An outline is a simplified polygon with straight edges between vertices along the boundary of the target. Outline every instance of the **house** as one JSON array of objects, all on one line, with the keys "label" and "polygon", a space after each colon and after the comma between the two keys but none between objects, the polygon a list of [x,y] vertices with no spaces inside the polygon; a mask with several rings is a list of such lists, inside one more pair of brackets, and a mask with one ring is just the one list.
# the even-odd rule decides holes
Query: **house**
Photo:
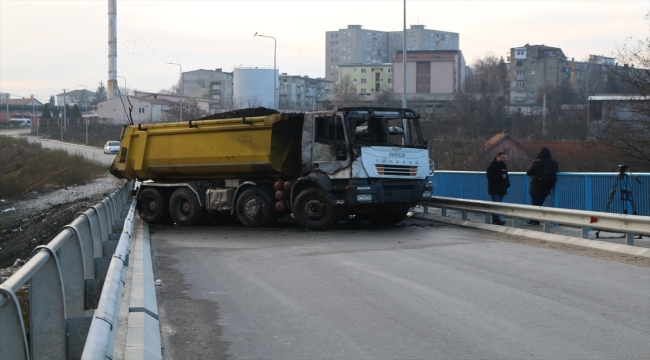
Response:
[{"label": "house", "polygon": [[129,123],[128,116],[128,108],[132,106],[131,114],[134,124],[147,123],[152,123],[164,121],[164,112],[177,103],[164,99],[152,98],[143,98],[122,96],[102,102],[97,105],[97,114],[98,118],[104,121],[108,121],[115,125],[123,125]]},{"label": "house", "polygon": [[97,95],[93,92],[85,89],[79,90],[74,90],[56,95],[56,99],[57,105],[62,106],[68,104],[71,106],[75,105],[82,106],[88,106],[95,101]]},{"label": "house", "polygon": [[507,163],[510,171],[526,171],[542,147],[547,147],[558,162],[562,172],[586,172],[611,171],[611,166],[602,162],[603,154],[610,150],[606,145],[593,141],[564,141],[542,140],[515,140],[505,128],[503,131],[495,135],[476,151],[474,157],[476,165],[488,164],[498,152],[505,152],[508,158]]},{"label": "house", "polygon": [[[145,99],[155,100],[156,99],[166,100],[175,104],[178,104],[180,101],[180,96],[176,95],[155,93],[140,91],[135,91],[134,96],[138,98]],[[198,106],[202,113],[206,114],[210,114],[210,108],[211,104],[210,100],[206,99],[187,97],[183,96],[183,103],[192,102],[192,101],[196,102]]]}]

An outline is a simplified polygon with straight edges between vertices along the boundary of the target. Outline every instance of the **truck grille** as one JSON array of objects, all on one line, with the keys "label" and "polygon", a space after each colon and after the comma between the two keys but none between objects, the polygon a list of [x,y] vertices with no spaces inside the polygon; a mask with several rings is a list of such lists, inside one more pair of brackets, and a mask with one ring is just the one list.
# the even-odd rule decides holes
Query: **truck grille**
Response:
[{"label": "truck grille", "polygon": [[381,164],[376,164],[375,166],[376,170],[379,175],[386,175],[393,176],[397,175],[402,176],[416,176],[418,171],[418,167],[416,166],[395,165]]}]

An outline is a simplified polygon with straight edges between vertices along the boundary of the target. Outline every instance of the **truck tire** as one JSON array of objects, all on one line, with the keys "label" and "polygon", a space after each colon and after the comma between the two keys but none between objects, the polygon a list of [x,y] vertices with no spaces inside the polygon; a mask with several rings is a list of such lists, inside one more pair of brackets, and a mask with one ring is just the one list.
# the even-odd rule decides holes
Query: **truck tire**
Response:
[{"label": "truck tire", "polygon": [[202,225],[206,217],[206,210],[200,206],[199,202],[196,196],[192,191],[185,187],[181,187],[174,191],[170,199],[169,206],[169,212],[172,219],[176,224],[185,226]]},{"label": "truck tire", "polygon": [[169,218],[168,207],[168,199],[160,193],[157,189],[148,187],[144,189],[138,194],[137,205],[138,214],[142,220],[150,224],[162,224],[168,222]]},{"label": "truck tire", "polygon": [[307,229],[318,230],[322,230],[330,228],[338,220],[338,216],[333,205],[330,201],[328,193],[321,189],[316,187],[309,187],[301,192],[296,198],[293,208],[294,217],[300,226]]},{"label": "truck tire", "polygon": [[236,214],[238,219],[244,226],[253,227],[265,227],[274,224],[278,219],[278,215],[275,209],[275,200],[270,190],[262,187],[251,187],[244,190],[238,197],[236,203]]},{"label": "truck tire", "polygon": [[395,210],[386,210],[382,209],[374,211],[370,214],[366,215],[366,220],[373,225],[378,226],[390,226],[395,225],[404,220],[408,214],[409,207],[404,207],[403,209]]}]

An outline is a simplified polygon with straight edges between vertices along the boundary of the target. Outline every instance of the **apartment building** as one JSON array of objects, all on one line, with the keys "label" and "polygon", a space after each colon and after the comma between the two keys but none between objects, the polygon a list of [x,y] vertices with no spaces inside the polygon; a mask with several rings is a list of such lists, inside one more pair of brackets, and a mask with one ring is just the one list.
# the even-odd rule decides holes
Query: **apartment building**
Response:
[{"label": "apartment building", "polygon": [[339,80],[346,79],[349,75],[349,79],[356,88],[358,93],[363,95],[377,93],[393,89],[393,63],[379,63],[377,64],[363,63],[358,64],[348,64],[339,66]]},{"label": "apartment building", "polygon": [[573,58],[567,62],[567,80],[570,87],[574,90],[585,96],[594,95],[597,93],[610,92],[611,89],[608,89],[608,76],[610,68],[616,65],[614,58],[597,55],[589,55],[588,61],[575,61]]},{"label": "apartment building", "polygon": [[[407,85],[407,94],[453,94],[458,92],[461,88],[465,80],[466,64],[462,51],[458,50],[418,50],[414,51],[407,51],[406,67]],[[398,51],[393,61],[393,69],[394,77],[393,91],[396,93],[403,93],[404,89],[404,61],[402,51]]]},{"label": "apartment building", "polygon": [[189,98],[204,99],[209,101],[209,112],[214,113],[232,109],[233,97],[233,72],[225,72],[220,68],[213,70],[209,70],[201,69],[187,72],[183,72],[183,96]]},{"label": "apartment building", "polygon": [[559,48],[542,45],[532,45],[526,44],[526,46],[511,48],[508,58],[508,80],[510,85],[509,89],[511,106],[531,106],[538,105],[539,94],[540,90],[547,86],[555,87],[560,86],[567,80],[567,59],[562,50]]},{"label": "apartment building", "polygon": [[[379,64],[391,62],[396,52],[403,50],[403,31],[387,31],[362,29],[362,25],[348,25],[347,28],[334,31],[327,31],[325,35],[325,79],[336,82],[340,76],[338,72],[339,66],[344,65],[363,63],[372,63]],[[406,50],[459,50],[459,33],[425,29],[425,25],[411,25],[406,34]]]},{"label": "apartment building", "polygon": [[283,72],[279,77],[279,109],[288,110],[315,111],[318,100],[327,94],[333,94],[334,82],[319,78],[311,78],[307,76],[299,76],[289,75]]}]

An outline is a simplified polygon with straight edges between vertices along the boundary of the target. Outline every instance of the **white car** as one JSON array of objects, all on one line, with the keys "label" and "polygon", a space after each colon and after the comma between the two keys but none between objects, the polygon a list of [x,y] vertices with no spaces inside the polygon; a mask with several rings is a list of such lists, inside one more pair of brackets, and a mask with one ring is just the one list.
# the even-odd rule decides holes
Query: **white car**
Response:
[{"label": "white car", "polygon": [[120,147],[120,142],[118,141],[109,141],[105,144],[104,149],[104,154],[115,154],[119,153]]}]

